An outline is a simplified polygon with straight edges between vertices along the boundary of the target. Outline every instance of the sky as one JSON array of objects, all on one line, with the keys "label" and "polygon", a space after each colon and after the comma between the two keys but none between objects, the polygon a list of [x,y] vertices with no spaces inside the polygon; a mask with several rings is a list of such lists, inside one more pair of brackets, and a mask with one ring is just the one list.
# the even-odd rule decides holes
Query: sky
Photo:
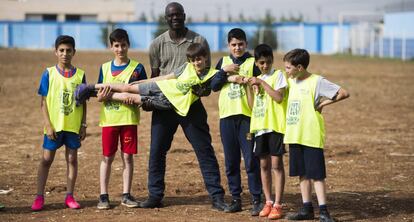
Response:
[{"label": "sky", "polygon": [[[351,19],[363,17],[362,18],[369,17],[374,14],[381,14],[385,11],[393,10],[394,11],[414,11],[414,0],[300,0],[239,0],[235,1],[225,0],[176,0],[184,6],[187,17],[191,17],[192,21],[204,21],[207,16],[210,21],[227,21],[230,15],[234,20],[238,20],[241,14],[246,18],[253,18],[255,19],[263,17],[267,10],[275,17],[280,20],[281,16],[288,17],[297,17],[302,15],[305,22],[337,22],[339,13],[346,14]],[[143,0],[136,0],[136,14],[138,18],[144,13],[149,21],[161,14],[164,14],[165,6],[172,1],[166,0],[151,1]],[[355,14],[364,16],[352,16]]]}]

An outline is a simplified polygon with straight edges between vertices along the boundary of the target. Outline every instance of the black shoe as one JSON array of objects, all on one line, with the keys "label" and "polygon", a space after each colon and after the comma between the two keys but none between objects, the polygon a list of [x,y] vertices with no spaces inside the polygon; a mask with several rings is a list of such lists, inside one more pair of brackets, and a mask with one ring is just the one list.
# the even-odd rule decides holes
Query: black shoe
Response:
[{"label": "black shoe", "polygon": [[252,216],[259,216],[259,214],[263,207],[263,205],[260,200],[254,200],[252,204],[251,215]]},{"label": "black shoe", "polygon": [[241,212],[242,210],[242,208],[241,199],[233,199],[231,203],[228,207],[224,209],[224,212],[229,213]]},{"label": "black shoe", "polygon": [[320,222],[335,222],[335,221],[330,215],[328,211],[321,211],[320,214]]},{"label": "black shoe", "polygon": [[227,204],[226,205],[223,199],[224,198],[215,198],[214,200],[213,198],[212,204],[212,208],[220,211],[223,211],[228,207]]},{"label": "black shoe", "polygon": [[123,193],[121,204],[125,206],[130,208],[134,208],[139,207],[140,202],[139,204],[138,200],[137,202],[134,197],[128,193],[124,194]]},{"label": "black shoe", "polygon": [[143,202],[142,201],[139,205],[140,208],[162,208],[163,206],[161,200],[156,199],[149,197],[151,198],[149,198]]},{"label": "black shoe", "polygon": [[311,208],[307,208],[303,207],[301,208],[300,208],[299,212],[290,215],[289,214],[287,218],[290,220],[313,220],[314,218],[314,214],[313,207]]}]

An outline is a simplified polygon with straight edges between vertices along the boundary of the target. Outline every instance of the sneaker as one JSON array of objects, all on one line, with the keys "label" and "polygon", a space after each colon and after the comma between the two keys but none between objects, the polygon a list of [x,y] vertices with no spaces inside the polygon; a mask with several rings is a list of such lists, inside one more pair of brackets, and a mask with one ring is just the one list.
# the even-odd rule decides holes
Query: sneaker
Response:
[{"label": "sneaker", "polygon": [[287,217],[290,220],[313,220],[314,218],[314,212],[313,207],[309,208],[301,207],[303,208],[300,208],[299,212],[292,214]]},{"label": "sneaker", "polygon": [[135,200],[133,196],[128,193],[129,194],[123,194],[122,199],[122,200],[121,204],[127,207],[131,208],[135,208],[139,207],[139,203],[136,201]]},{"label": "sneaker", "polygon": [[259,214],[260,217],[267,217],[270,213],[272,209],[272,203],[266,202],[266,203],[262,209]]},{"label": "sneaker", "polygon": [[77,202],[76,201],[73,196],[74,195],[68,194],[65,199],[65,202],[66,206],[72,209],[79,209],[81,208],[79,203]]},{"label": "sneaker", "polygon": [[241,199],[233,199],[231,203],[228,207],[224,209],[224,212],[229,213],[241,212],[242,210],[242,206]]},{"label": "sneaker", "polygon": [[37,195],[31,207],[32,210],[35,211],[39,211],[43,209],[44,205],[44,196],[42,195]]},{"label": "sneaker", "polygon": [[320,222],[335,222],[335,221],[330,215],[328,211],[321,211],[320,214]]},{"label": "sneaker", "polygon": [[163,207],[162,203],[160,199],[157,199],[149,197],[148,199],[143,202],[142,201],[139,205],[140,208],[161,208]]},{"label": "sneaker", "polygon": [[214,198],[212,202],[212,208],[217,210],[219,211],[223,211],[228,207],[225,203],[222,197],[217,197],[219,198]]},{"label": "sneaker", "polygon": [[260,213],[262,208],[262,205],[260,200],[254,200],[252,206],[251,212],[251,216],[259,216]]},{"label": "sneaker", "polygon": [[99,202],[97,206],[97,208],[101,210],[105,210],[110,209],[110,203],[108,194],[101,194],[99,198]]},{"label": "sneaker", "polygon": [[268,219],[272,220],[277,219],[283,218],[282,217],[282,206],[280,205],[274,205],[271,210],[271,211],[268,216]]},{"label": "sneaker", "polygon": [[87,100],[89,99],[95,90],[94,85],[81,84],[76,88],[75,93],[76,106],[82,105]]}]

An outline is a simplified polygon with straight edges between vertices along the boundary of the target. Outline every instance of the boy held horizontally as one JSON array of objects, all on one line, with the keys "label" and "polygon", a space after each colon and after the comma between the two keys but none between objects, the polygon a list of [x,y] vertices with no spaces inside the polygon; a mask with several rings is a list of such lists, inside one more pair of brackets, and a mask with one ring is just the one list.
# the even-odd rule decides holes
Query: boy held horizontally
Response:
[{"label": "boy held horizontally", "polygon": [[327,80],[319,75],[308,72],[307,68],[309,64],[310,57],[307,51],[303,49],[294,49],[286,54],[283,59],[286,72],[289,77],[288,81],[289,85],[288,107],[286,117],[286,130],[284,140],[285,144],[289,144],[289,172],[290,176],[299,176],[303,206],[298,212],[287,217],[291,220],[314,220],[314,211],[311,198],[312,188],[312,181],[314,186],[319,206],[320,214],[320,221],[327,222],[334,221],[331,217],[328,211],[326,201],[326,183],[325,185],[326,172],[324,156],[325,131],[324,122],[321,112],[324,107],[349,97],[349,94],[341,87]]},{"label": "boy held horizontally", "polygon": [[44,206],[44,191],[50,168],[55,156],[57,149],[65,144],[65,156],[67,164],[67,181],[65,203],[69,208],[76,209],[81,207],[75,200],[73,196],[74,188],[77,176],[78,165],[77,158],[77,153],[78,149],[81,145],[80,141],[84,139],[86,134],[86,103],[79,106],[75,106],[74,91],[79,84],[86,82],[84,71],[73,66],[71,62],[75,52],[75,41],[71,36],[61,35],[55,40],[55,54],[57,57],[57,65],[47,68],[43,73],[39,89],[38,94],[42,96],[41,105],[44,124],[43,152],[38,171],[37,186],[37,195],[32,205],[32,210],[37,211],[42,210]]}]

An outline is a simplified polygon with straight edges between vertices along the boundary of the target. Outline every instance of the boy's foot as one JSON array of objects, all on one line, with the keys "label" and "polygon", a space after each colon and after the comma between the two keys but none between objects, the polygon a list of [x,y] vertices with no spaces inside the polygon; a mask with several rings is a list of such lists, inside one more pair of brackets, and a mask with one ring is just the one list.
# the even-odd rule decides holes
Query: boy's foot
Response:
[{"label": "boy's foot", "polygon": [[308,209],[304,207],[300,208],[299,212],[292,214],[287,217],[290,220],[313,220],[314,218],[314,214],[313,207]]},{"label": "boy's foot", "polygon": [[32,210],[35,211],[39,211],[43,209],[44,205],[44,196],[42,195],[37,195],[31,207]]},{"label": "boy's foot", "polygon": [[95,91],[94,85],[81,84],[76,88],[75,93],[76,106],[82,105],[85,102],[90,98]]},{"label": "boy's foot", "polygon": [[80,209],[81,207],[79,203],[77,202],[76,201],[73,196],[74,195],[68,194],[65,199],[65,202],[66,206],[72,209]]},{"label": "boy's foot", "polygon": [[242,210],[242,206],[241,199],[233,199],[231,203],[228,207],[224,209],[224,212],[229,213],[241,212]]},{"label": "boy's foot", "polygon": [[268,216],[268,219],[272,220],[277,219],[283,218],[282,217],[282,206],[280,205],[274,205],[271,210],[271,211]]},{"label": "boy's foot", "polygon": [[272,203],[266,203],[261,211],[260,210],[259,216],[262,217],[268,217],[268,216],[270,213],[272,209]]},{"label": "boy's foot", "polygon": [[133,196],[132,197],[129,193],[127,194],[123,194],[122,199],[122,200],[121,204],[125,206],[130,208],[134,208],[139,207],[139,203],[135,200]]},{"label": "boy's foot", "polygon": [[222,197],[218,197],[220,198],[214,198],[212,202],[212,208],[220,211],[224,211],[228,206],[225,203]]},{"label": "boy's foot", "polygon": [[142,201],[139,205],[140,208],[162,208],[163,206],[161,200],[156,199],[149,197],[148,199],[143,202]]},{"label": "boy's foot", "polygon": [[259,216],[260,213],[262,208],[262,205],[260,200],[254,200],[252,205],[251,216]]},{"label": "boy's foot", "polygon": [[326,212],[321,211],[320,214],[320,222],[335,222],[335,220],[330,216],[329,212],[326,211]]},{"label": "boy's foot", "polygon": [[97,208],[101,210],[105,210],[110,209],[110,203],[108,194],[101,194],[99,198],[99,202],[97,206]]}]

